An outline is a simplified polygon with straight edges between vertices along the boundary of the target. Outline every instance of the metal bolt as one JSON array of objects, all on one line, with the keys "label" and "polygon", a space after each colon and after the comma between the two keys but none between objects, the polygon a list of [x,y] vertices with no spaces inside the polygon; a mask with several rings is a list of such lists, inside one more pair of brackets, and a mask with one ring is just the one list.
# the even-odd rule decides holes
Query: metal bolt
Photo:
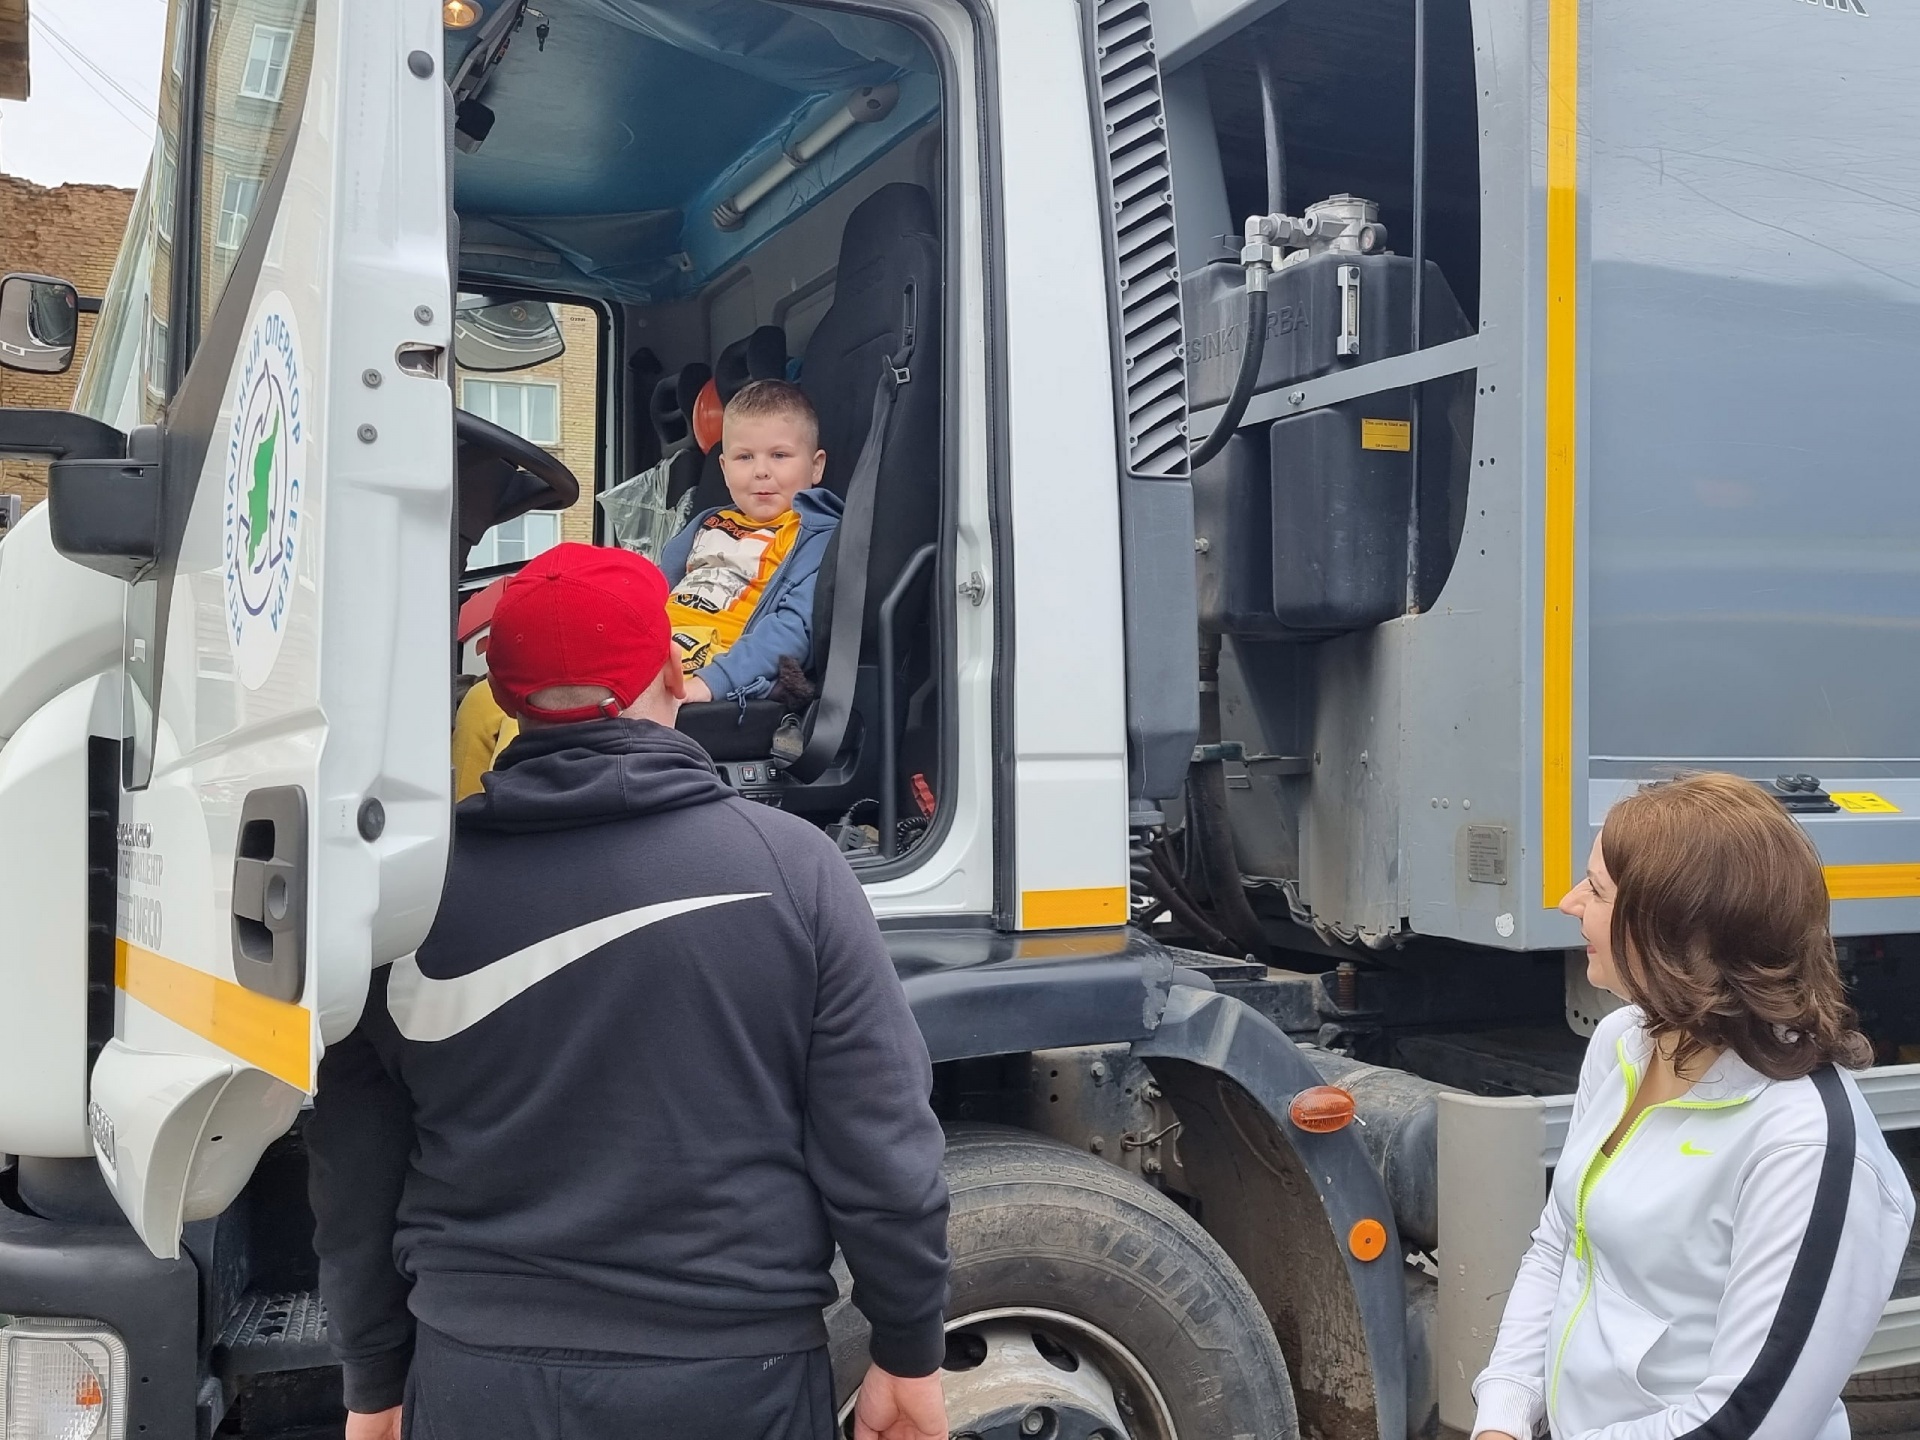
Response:
[{"label": "metal bolt", "polygon": [[363,424],[358,427],[356,434],[361,442],[371,444],[377,440],[378,432],[372,424]]},{"label": "metal bolt", "polygon": [[1150,1102],[1160,1099],[1163,1093],[1157,1083],[1149,1081],[1140,1087],[1139,1096],[1144,1100]]},{"label": "metal bolt", "polygon": [[1359,755],[1358,760],[1360,765],[1367,766],[1370,764],[1370,756],[1368,751],[1364,750]]},{"label": "metal bolt", "polygon": [[1296,390],[1288,394],[1287,400],[1290,405],[1297,406],[1303,404],[1306,397],[1305,392]]},{"label": "metal bolt", "polygon": [[1022,1433],[1028,1435],[1040,1435],[1045,1428],[1049,1417],[1046,1409],[1037,1407],[1022,1418],[1020,1428]]},{"label": "metal bolt", "polygon": [[1194,544],[1194,548],[1197,553],[1204,554],[1210,552],[1210,540],[1206,537],[1196,537]]},{"label": "metal bolt", "polygon": [[380,371],[374,368],[369,368],[363,371],[362,378],[363,384],[367,387],[373,389],[379,388],[383,381],[383,377]]},{"label": "metal bolt", "polygon": [[1159,1157],[1154,1155],[1148,1155],[1143,1159],[1142,1168],[1144,1174],[1163,1174],[1163,1164]]},{"label": "metal bolt", "polygon": [[1462,806],[1463,810],[1470,810],[1472,807],[1472,803],[1470,799],[1463,799]]},{"label": "metal bolt", "polygon": [[1105,1145],[1104,1137],[1097,1135],[1093,1135],[1089,1141],[1089,1148],[1092,1153],[1097,1154],[1103,1153]]},{"label": "metal bolt", "polygon": [[1094,1060],[1090,1066],[1090,1074],[1096,1084],[1104,1082],[1108,1075],[1108,1068],[1106,1062],[1102,1060]]},{"label": "metal bolt", "polygon": [[430,306],[424,304],[414,307],[413,316],[419,324],[425,325],[432,324],[434,317],[434,312]]}]

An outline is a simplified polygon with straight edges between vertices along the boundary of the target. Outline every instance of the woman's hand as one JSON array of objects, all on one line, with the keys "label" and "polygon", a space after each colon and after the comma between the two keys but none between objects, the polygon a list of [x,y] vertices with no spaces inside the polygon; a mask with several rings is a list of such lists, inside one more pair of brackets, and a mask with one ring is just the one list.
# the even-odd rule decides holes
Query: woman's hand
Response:
[{"label": "woman's hand", "polygon": [[402,1407],[396,1406],[380,1412],[368,1413],[348,1412],[343,1440],[400,1440]]},{"label": "woman's hand", "polygon": [[688,676],[685,682],[685,693],[683,703],[689,704],[710,702],[713,698],[710,688],[706,682],[696,676]]}]

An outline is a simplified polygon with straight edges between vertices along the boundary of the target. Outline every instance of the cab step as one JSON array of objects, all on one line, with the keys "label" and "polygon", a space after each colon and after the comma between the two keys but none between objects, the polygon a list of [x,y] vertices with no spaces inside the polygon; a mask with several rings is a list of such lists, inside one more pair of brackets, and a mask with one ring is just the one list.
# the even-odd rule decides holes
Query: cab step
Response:
[{"label": "cab step", "polygon": [[327,1308],[316,1291],[271,1294],[256,1292],[243,1296],[230,1313],[214,1346],[212,1361],[215,1373],[228,1379],[259,1374],[331,1367],[337,1363],[327,1341]]}]

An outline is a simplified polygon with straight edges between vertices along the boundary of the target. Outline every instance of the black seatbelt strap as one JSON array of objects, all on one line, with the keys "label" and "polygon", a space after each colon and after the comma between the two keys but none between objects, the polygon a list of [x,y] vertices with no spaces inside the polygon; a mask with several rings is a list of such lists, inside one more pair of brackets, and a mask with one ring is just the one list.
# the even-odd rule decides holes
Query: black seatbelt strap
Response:
[{"label": "black seatbelt strap", "polygon": [[910,283],[904,288],[900,351],[884,356],[873,402],[869,428],[847,488],[843,513],[836,534],[835,580],[829,632],[829,653],[805,746],[788,771],[802,783],[816,780],[837,757],[849,725],[863,638],[878,477],[898,391],[911,381],[910,365],[915,345],[915,287]]}]

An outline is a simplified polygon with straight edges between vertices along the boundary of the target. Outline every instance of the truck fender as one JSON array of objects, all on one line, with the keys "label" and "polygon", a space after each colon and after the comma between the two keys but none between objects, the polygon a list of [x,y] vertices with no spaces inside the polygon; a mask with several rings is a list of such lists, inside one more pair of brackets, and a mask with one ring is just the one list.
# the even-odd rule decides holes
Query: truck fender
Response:
[{"label": "truck fender", "polygon": [[[1203,1224],[1239,1267],[1272,1319],[1296,1386],[1303,1434],[1400,1440],[1406,1435],[1407,1300],[1401,1242],[1385,1185],[1354,1126],[1321,1135],[1303,1131],[1287,1117],[1292,1099],[1302,1090],[1324,1083],[1320,1073],[1295,1044],[1267,1018],[1230,996],[1174,985],[1153,1034],[1134,1043],[1133,1054],[1148,1064],[1181,1121],[1180,1153],[1187,1180],[1196,1187]],[[1382,1227],[1385,1245],[1372,1250],[1353,1239],[1372,1227]]]},{"label": "truck fender", "polygon": [[[1271,1021],[1237,999],[1217,993],[1203,975],[1180,968],[1172,951],[1135,929],[1019,937],[986,930],[889,929],[886,938],[934,1063],[1081,1046],[1131,1043],[1133,1055],[1148,1065],[1182,1123],[1178,1144],[1188,1183],[1200,1190],[1202,1223],[1239,1267],[1272,1320],[1299,1396],[1302,1430],[1337,1440],[1403,1440],[1406,1431],[1407,1301],[1401,1240],[1385,1185],[1355,1127],[1318,1135],[1300,1131],[1287,1117],[1292,1097],[1324,1080],[1307,1056]],[[1377,1221],[1386,1239],[1373,1260],[1354,1255],[1348,1237],[1362,1221]]]}]

